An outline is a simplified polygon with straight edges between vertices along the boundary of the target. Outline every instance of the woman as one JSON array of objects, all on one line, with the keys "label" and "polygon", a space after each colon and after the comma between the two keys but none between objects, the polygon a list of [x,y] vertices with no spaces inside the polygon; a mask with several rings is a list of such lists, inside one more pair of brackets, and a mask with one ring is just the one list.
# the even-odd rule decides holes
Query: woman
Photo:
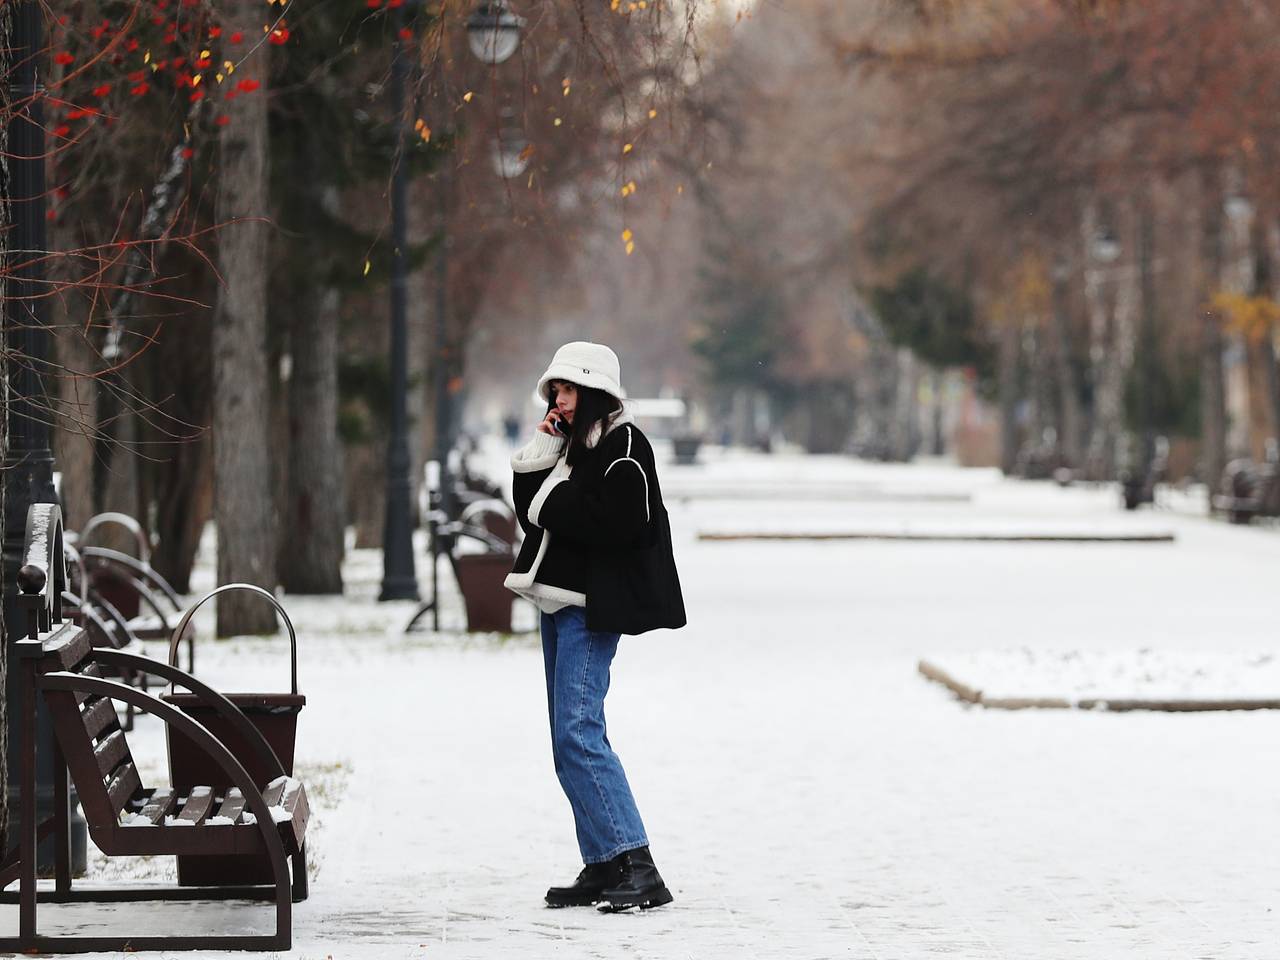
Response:
[{"label": "woman", "polygon": [[647,835],[620,761],[609,745],[603,706],[620,635],[684,626],[685,613],[651,446],[623,407],[618,357],[605,345],[576,341],[559,348],[537,387],[550,406],[533,439],[513,456],[514,500],[526,538],[505,585],[539,607],[555,771],[572,809],[584,868],[573,885],[548,889],[545,901],[552,907],[600,905],[606,911],[656,907],[673,900],[651,857]]}]

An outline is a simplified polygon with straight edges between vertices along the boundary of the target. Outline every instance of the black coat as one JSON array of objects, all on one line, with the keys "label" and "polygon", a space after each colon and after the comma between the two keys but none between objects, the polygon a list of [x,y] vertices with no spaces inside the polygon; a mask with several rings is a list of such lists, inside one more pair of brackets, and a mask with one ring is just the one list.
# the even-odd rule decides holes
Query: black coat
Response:
[{"label": "black coat", "polygon": [[[661,494],[652,447],[641,431],[629,422],[620,422],[574,466],[570,477],[551,475],[564,472],[546,459],[533,462],[542,469],[516,469],[513,492],[517,515],[526,535],[512,575],[526,574],[535,567],[533,580],[565,592],[585,594],[587,627],[595,631],[633,635],[659,628],[679,628],[687,621],[673,554],[669,522]],[[541,539],[549,534],[545,548]]]}]

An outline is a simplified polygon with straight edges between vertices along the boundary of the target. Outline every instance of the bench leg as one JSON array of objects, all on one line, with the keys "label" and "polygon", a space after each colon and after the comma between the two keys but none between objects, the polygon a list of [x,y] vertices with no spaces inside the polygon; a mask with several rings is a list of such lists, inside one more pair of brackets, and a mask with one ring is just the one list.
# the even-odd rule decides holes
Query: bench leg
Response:
[{"label": "bench leg", "polygon": [[20,896],[19,941],[33,945],[37,935],[37,898],[36,752],[38,715],[35,682],[35,661],[28,658],[23,663],[22,701],[19,714],[22,719],[22,737],[20,839]]},{"label": "bench leg", "polygon": [[309,894],[305,843],[297,853],[292,854],[290,858],[292,866],[292,898],[294,903],[306,900]]},{"label": "bench leg", "polygon": [[63,893],[70,890],[71,884],[70,800],[69,791],[68,772],[60,745],[55,736],[54,745],[54,765],[55,881],[57,892]]}]

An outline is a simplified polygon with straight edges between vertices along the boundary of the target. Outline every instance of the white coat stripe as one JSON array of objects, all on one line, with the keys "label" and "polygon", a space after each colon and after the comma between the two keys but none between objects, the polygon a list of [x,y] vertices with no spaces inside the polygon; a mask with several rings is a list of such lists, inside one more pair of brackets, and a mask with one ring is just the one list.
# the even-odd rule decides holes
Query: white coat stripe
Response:
[{"label": "white coat stripe", "polygon": [[650,511],[648,499],[647,480],[647,475],[641,465],[636,461],[629,457],[624,457],[612,462],[606,470],[604,475],[607,477],[610,470],[619,463],[629,462],[636,466],[640,472],[644,480],[645,490],[644,500],[646,508],[646,523],[650,518]]}]

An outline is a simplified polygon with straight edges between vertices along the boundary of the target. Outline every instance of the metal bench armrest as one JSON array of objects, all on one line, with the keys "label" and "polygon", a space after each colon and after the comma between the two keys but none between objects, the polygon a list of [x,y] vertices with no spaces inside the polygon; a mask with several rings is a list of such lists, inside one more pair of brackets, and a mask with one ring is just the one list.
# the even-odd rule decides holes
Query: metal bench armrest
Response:
[{"label": "metal bench armrest", "polygon": [[259,788],[230,750],[204,726],[186,714],[156,697],[115,681],[62,671],[43,673],[36,680],[41,690],[80,691],[95,694],[138,707],[155,716],[185,734],[214,760],[241,791],[262,832],[277,883],[288,885],[288,873],[284,848],[270,810]]}]

